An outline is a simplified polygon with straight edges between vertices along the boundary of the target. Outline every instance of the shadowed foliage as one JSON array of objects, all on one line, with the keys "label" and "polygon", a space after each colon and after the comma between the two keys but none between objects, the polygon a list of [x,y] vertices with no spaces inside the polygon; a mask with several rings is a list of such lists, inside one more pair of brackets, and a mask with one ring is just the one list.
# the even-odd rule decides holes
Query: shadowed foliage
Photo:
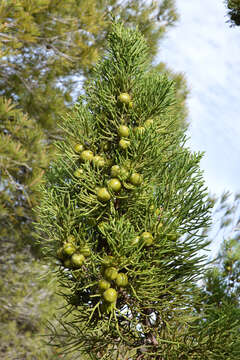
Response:
[{"label": "shadowed foliage", "polygon": [[239,26],[240,24],[240,0],[226,0],[225,2],[228,9],[228,15],[229,19],[228,22],[229,22],[231,26]]}]

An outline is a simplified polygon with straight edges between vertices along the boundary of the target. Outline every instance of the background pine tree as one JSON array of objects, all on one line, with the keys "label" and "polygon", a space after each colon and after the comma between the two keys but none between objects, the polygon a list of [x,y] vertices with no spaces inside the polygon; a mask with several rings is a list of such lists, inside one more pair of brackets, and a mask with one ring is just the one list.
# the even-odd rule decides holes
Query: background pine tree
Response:
[{"label": "background pine tree", "polygon": [[36,122],[25,115],[9,100],[0,96],[0,226],[0,301],[1,305],[0,314],[1,327],[0,332],[0,359],[33,359],[33,356],[40,360],[49,359],[57,359],[57,355],[55,350],[46,346],[39,334],[46,334],[46,323],[49,317],[53,318],[53,314],[56,304],[61,303],[56,295],[57,284],[39,278],[46,272],[46,267],[34,258],[33,253],[38,254],[33,235],[33,221],[37,221],[32,209],[38,202],[39,196],[38,186],[42,179],[44,171],[48,164],[50,154],[46,155],[46,139],[42,130]]},{"label": "background pine tree", "polygon": [[[43,174],[48,165],[50,157],[50,153],[46,153],[48,149],[46,144],[47,140],[40,126],[21,111],[9,100],[0,96],[0,174],[1,178],[0,185],[1,189],[0,198],[0,224],[1,232],[0,236],[1,240],[1,247],[7,246],[8,243],[20,250],[22,245],[33,243],[33,237],[32,233],[33,227],[33,222],[37,218],[31,209],[38,203],[39,197],[38,186],[42,179]],[[1,252],[5,252],[4,248],[1,248]]]},{"label": "background pine tree", "polygon": [[151,46],[149,56],[152,60],[157,53],[159,41],[165,33],[166,29],[174,24],[177,19],[174,0],[162,0],[150,2],[129,0],[121,3],[117,1],[75,0],[65,0],[64,2],[56,0],[2,0],[0,6],[0,16],[1,20],[0,31],[0,94],[17,102],[20,107],[44,126],[56,131],[56,122],[59,122],[61,115],[72,102],[72,98],[80,94],[82,88],[79,84],[79,77],[85,78],[103,51],[107,35],[110,28],[111,18],[114,14],[121,18],[129,25],[134,26],[138,24]]},{"label": "background pine tree", "polygon": [[[50,319],[57,325],[54,321],[54,315],[56,311],[56,307],[61,307],[63,303],[60,297],[56,295],[58,288],[56,281],[50,280],[45,278],[46,270],[46,265],[42,264],[34,259],[28,246],[16,253],[9,242],[4,247],[4,251],[1,243],[0,268],[0,301],[1,305],[0,312],[0,320],[1,324],[0,333],[0,358],[3,360],[23,359],[30,360],[36,359],[41,360],[59,360],[61,353],[56,348],[46,345],[45,338],[47,334],[47,323]],[[65,356],[64,359],[71,360],[71,356]]]},{"label": "background pine tree", "polygon": [[189,358],[190,353],[197,359],[203,358],[201,348],[185,341],[186,337],[191,338],[191,324],[193,317],[193,285],[203,270],[203,256],[198,252],[207,245],[198,231],[209,223],[209,203],[199,167],[201,154],[192,154],[185,146],[184,134],[180,127],[174,106],[175,94],[173,81],[151,69],[146,42],[138,31],[127,29],[121,24],[115,24],[109,38],[108,50],[104,55],[104,60],[98,64],[85,88],[85,92],[62,126],[65,134],[64,141],[58,143],[59,157],[51,165],[43,192],[43,201],[39,211],[41,220],[39,229],[45,254],[48,260],[54,263],[67,305],[66,315],[71,314],[71,319],[63,319],[64,333],[59,332],[53,327],[52,335],[57,343],[66,348],[66,352],[80,350],[93,358],[171,359]]}]

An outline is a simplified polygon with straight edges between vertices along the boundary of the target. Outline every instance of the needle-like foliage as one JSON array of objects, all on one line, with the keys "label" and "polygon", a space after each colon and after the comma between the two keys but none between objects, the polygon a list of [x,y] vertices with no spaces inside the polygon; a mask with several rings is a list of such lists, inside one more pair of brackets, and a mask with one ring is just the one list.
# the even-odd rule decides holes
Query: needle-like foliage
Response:
[{"label": "needle-like foliage", "polygon": [[51,165],[42,191],[43,199],[41,206],[37,211],[40,215],[39,236],[46,258],[55,263],[56,270],[66,302],[66,317],[61,319],[63,329],[62,333],[52,328],[52,340],[64,347],[66,352],[79,350],[92,359],[186,359],[194,345],[185,339],[191,334],[192,310],[192,285],[199,277],[203,269],[203,257],[199,252],[207,245],[199,230],[209,223],[209,204],[199,165],[202,154],[190,152],[185,143],[185,135],[181,129],[175,109],[175,93],[174,82],[150,68],[147,44],[140,32],[115,23],[108,39],[108,49],[85,88],[85,95],[80,98],[76,106],[63,123],[64,141],[58,143],[58,156]]}]

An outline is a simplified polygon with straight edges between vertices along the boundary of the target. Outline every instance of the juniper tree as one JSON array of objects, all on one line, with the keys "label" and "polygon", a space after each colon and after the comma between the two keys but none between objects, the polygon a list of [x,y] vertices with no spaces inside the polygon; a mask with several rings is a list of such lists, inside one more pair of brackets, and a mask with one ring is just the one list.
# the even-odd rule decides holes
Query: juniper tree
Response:
[{"label": "juniper tree", "polygon": [[207,193],[199,166],[202,153],[193,153],[187,148],[185,135],[179,124],[174,105],[175,101],[174,82],[150,68],[148,45],[138,30],[124,28],[123,24],[114,23],[108,39],[108,48],[102,60],[96,66],[92,77],[75,107],[64,120],[62,127],[65,134],[64,141],[57,142],[58,156],[51,164],[42,193],[43,199],[38,211],[41,220],[38,226],[39,237],[46,259],[53,265],[61,287],[61,294],[66,300],[66,315],[59,320],[64,328],[61,333],[52,326],[51,340],[67,351],[80,352],[93,359],[185,359],[192,355],[195,359],[202,358],[191,342],[185,341],[191,335],[192,311],[192,285],[199,277],[204,267],[203,256],[199,252],[207,245],[199,230],[209,223],[209,204],[207,200]]}]

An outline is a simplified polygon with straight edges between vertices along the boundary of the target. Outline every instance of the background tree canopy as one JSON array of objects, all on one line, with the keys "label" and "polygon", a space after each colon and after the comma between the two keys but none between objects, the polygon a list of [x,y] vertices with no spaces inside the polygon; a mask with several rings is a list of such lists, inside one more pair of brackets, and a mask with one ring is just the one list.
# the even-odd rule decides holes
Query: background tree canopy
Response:
[{"label": "background tree canopy", "polygon": [[111,1],[107,0],[68,0],[64,1],[54,0],[2,0],[0,6],[0,58],[0,94],[17,102],[21,108],[47,128],[54,128],[62,112],[66,110],[66,106],[72,103],[73,92],[79,84],[79,77],[86,77],[92,66],[103,52],[107,35],[110,28],[112,16],[116,16],[125,21],[126,25],[133,26],[138,25],[151,47],[151,58],[156,55],[160,40],[164,35],[168,27],[173,25],[178,18],[173,0],[163,0],[150,2],[129,0],[120,3],[116,0]]}]

